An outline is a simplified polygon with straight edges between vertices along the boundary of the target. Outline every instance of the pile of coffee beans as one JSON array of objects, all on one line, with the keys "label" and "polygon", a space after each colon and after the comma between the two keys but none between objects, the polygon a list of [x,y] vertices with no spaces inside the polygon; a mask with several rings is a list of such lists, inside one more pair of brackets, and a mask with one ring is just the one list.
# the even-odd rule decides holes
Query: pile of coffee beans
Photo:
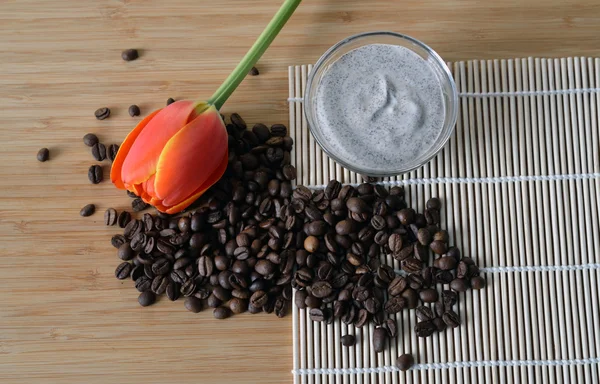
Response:
[{"label": "pile of coffee beans", "polygon": [[[336,319],[360,328],[372,321],[376,326],[372,341],[375,352],[383,351],[389,338],[397,335],[397,324],[389,315],[413,309],[418,320],[415,331],[420,338],[460,324],[459,316],[454,309],[460,293],[470,288],[481,289],[485,284],[475,263],[450,244],[450,235],[440,227],[441,201],[435,197],[429,200],[422,214],[407,206],[402,186],[387,189],[378,184],[364,183],[355,187],[331,180],[325,189],[312,190],[303,186],[291,187],[297,172],[290,162],[293,142],[284,125],[276,124],[270,128],[258,123],[250,130],[239,114],[233,114],[227,127],[230,153],[228,169],[222,179],[206,193],[196,205],[177,217],[161,214],[144,213],[142,219],[132,219],[128,212],[106,211],[106,223],[118,222],[124,233],[113,237],[112,241],[122,262],[114,272],[118,279],[131,278],[140,293],[139,304],[146,306],[154,303],[157,295],[166,294],[171,301],[185,296],[184,308],[195,313],[212,307],[215,318],[222,319],[247,311],[251,313],[266,312],[282,317],[288,312],[293,288],[297,290],[294,303],[300,308],[307,308],[311,319],[329,323]],[[382,253],[396,259],[401,270],[397,271],[382,261]],[[140,211],[149,207],[140,199],[129,192],[134,199],[133,210]],[[349,335],[343,337],[343,346],[353,346],[356,340]]]}]

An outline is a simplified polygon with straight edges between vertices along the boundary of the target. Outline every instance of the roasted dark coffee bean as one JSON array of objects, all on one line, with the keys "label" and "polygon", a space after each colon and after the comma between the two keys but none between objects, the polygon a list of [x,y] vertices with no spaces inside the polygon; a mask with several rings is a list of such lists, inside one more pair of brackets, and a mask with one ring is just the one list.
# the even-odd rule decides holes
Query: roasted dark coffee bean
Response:
[{"label": "roasted dark coffee bean", "polygon": [[384,351],[386,345],[387,337],[388,337],[387,332],[384,328],[380,327],[374,329],[373,336],[373,341],[372,339],[373,348],[376,353],[380,353]]},{"label": "roasted dark coffee bean", "polygon": [[430,199],[429,199],[426,204],[426,208],[429,209],[440,210],[442,205],[440,199],[435,197]]},{"label": "roasted dark coffee bean", "polygon": [[420,243],[425,246],[429,245],[432,241],[432,237],[431,234],[428,229],[424,228],[420,228],[422,229],[419,229],[417,234],[417,238]]},{"label": "roasted dark coffee bean", "polygon": [[152,284],[151,289],[155,294],[159,295],[164,294],[170,282],[168,278],[164,276],[156,276],[153,280]]},{"label": "roasted dark coffee bean", "polygon": [[432,321],[421,321],[416,324],[415,329],[415,333],[416,333],[418,337],[429,337],[438,329]]},{"label": "roasted dark coffee bean", "polygon": [[148,290],[143,292],[139,295],[138,300],[139,304],[144,307],[149,306],[155,303],[156,299],[156,295],[151,291]]},{"label": "roasted dark coffee bean", "polygon": [[391,253],[395,260],[402,261],[410,257],[414,253],[414,249],[415,249],[413,245],[408,245],[404,247],[397,254]]},{"label": "roasted dark coffee bean", "polygon": [[111,245],[116,248],[118,248],[124,243],[127,241],[125,237],[122,235],[113,235],[111,239]]},{"label": "roasted dark coffee bean", "polygon": [[139,116],[141,112],[139,106],[135,105],[130,105],[128,109],[128,112],[131,117]]},{"label": "roasted dark coffee bean", "polygon": [[438,317],[437,317],[432,320],[432,321],[435,326],[436,326],[436,330],[439,332],[443,332],[447,327],[446,323],[444,322],[442,318]]},{"label": "roasted dark coffee bean", "polygon": [[270,261],[265,259],[261,259],[256,262],[255,268],[254,266],[255,271],[266,277],[271,275],[275,272],[276,268],[274,264]]},{"label": "roasted dark coffee bean", "polygon": [[180,294],[179,287],[177,283],[172,281],[170,281],[166,289],[166,295],[170,301],[175,301],[179,298]]},{"label": "roasted dark coffee bean", "polygon": [[331,295],[333,291],[330,283],[326,281],[316,281],[318,282],[313,283],[311,287],[313,295],[318,298],[323,298],[328,296]]},{"label": "roasted dark coffee bean", "polygon": [[367,203],[363,200],[361,198],[355,197],[350,197],[346,202],[346,206],[349,211],[360,214],[360,213],[364,213],[369,211],[369,207]]},{"label": "roasted dark coffee bean", "polygon": [[106,149],[105,145],[101,143],[97,143],[92,146],[92,147],[91,151],[92,155],[96,161],[102,161],[106,159],[107,152]]},{"label": "roasted dark coffee bean", "polygon": [[122,211],[118,216],[117,220],[119,228],[125,228],[127,225],[131,220],[131,215],[130,213],[126,211]]},{"label": "roasted dark coffee bean", "polygon": [[111,112],[109,108],[105,107],[104,107],[96,110],[94,114],[97,120],[103,120],[109,117]]},{"label": "roasted dark coffee bean", "polygon": [[431,308],[424,306],[420,306],[415,309],[415,312],[417,317],[420,321],[424,321],[433,320],[435,316]]},{"label": "roasted dark coffee bean", "polygon": [[396,361],[396,367],[402,371],[406,371],[410,369],[414,364],[414,359],[412,355],[410,354],[403,354],[399,356],[398,357]]},{"label": "roasted dark coffee bean", "polygon": [[439,255],[446,253],[447,249],[447,248],[446,244],[440,241],[433,241],[432,243],[431,241],[430,247],[433,252]]},{"label": "roasted dark coffee bean", "polygon": [[407,301],[407,308],[412,309],[416,308],[418,305],[418,296],[417,292],[413,289],[412,288],[408,288],[402,292],[401,296],[405,298]]},{"label": "roasted dark coffee bean", "polygon": [[268,127],[263,124],[258,123],[260,124],[255,124],[252,130],[252,131],[256,136],[261,144],[265,142],[269,139],[271,135],[269,130]]},{"label": "roasted dark coffee bean", "polygon": [[127,261],[132,259],[135,255],[134,251],[131,247],[129,242],[125,242],[119,247],[118,252],[118,257],[122,260]]},{"label": "roasted dark coffee bean", "polygon": [[142,251],[147,241],[147,236],[143,233],[140,232],[135,235],[132,239],[130,243],[131,248],[135,251],[138,252]]},{"label": "roasted dark coffee bean", "polygon": [[413,257],[410,257],[402,261],[401,265],[402,269],[408,273],[420,273],[421,270],[423,266],[423,262],[422,261],[418,259]]},{"label": "roasted dark coffee bean", "polygon": [[449,271],[441,271],[441,270],[436,272],[435,278],[435,282],[439,284],[449,284],[454,278],[453,274]]},{"label": "roasted dark coffee bean", "polygon": [[421,300],[426,303],[432,303],[438,300],[438,293],[436,289],[430,288],[429,289],[425,289],[420,291],[419,294]]},{"label": "roasted dark coffee bean", "polygon": [[195,281],[191,277],[183,282],[181,286],[180,291],[184,296],[189,297],[193,295],[196,292],[197,288]]},{"label": "roasted dark coffee bean", "polygon": [[250,298],[250,302],[253,306],[258,307],[262,307],[267,303],[268,299],[268,294],[264,291],[261,290],[259,291],[254,292]]},{"label": "roasted dark coffee bean", "polygon": [[[397,324],[395,320],[391,319],[387,319],[383,321],[382,320],[381,324],[383,328],[387,331],[388,337],[393,338],[395,338],[397,334]],[[379,313],[383,315],[383,312],[379,312]]]},{"label": "roasted dark coffee bean", "polygon": [[326,318],[323,310],[319,308],[311,308],[309,312],[310,319],[313,321],[321,322],[325,321]]},{"label": "roasted dark coffee bean", "polygon": [[115,271],[115,277],[120,280],[126,279],[126,278],[130,277],[132,266],[131,268],[131,263],[128,262],[124,262],[118,265]]},{"label": "roasted dark coffee bean", "polygon": [[402,247],[403,243],[402,238],[399,234],[395,233],[393,233],[389,236],[388,241],[388,246],[390,250],[391,253],[394,254],[398,255],[402,249]]},{"label": "roasted dark coffee bean", "polygon": [[165,275],[169,273],[171,268],[171,265],[169,261],[165,258],[158,258],[152,265],[152,270],[155,275]]},{"label": "roasted dark coffee bean", "polygon": [[114,208],[110,208],[105,211],[104,218],[105,225],[109,226],[113,226],[117,221],[117,212]]},{"label": "roasted dark coffee bean", "polygon": [[439,230],[441,231],[438,231],[434,234],[433,239],[435,241],[440,241],[446,243],[450,242],[449,241],[449,236],[448,232],[444,230]]},{"label": "roasted dark coffee bean", "polygon": [[450,308],[457,303],[458,298],[458,294],[456,292],[449,290],[444,290],[442,293],[442,301],[445,307],[446,308]]},{"label": "roasted dark coffee bean", "polygon": [[386,222],[385,218],[379,215],[376,215],[372,217],[370,222],[372,227],[376,230],[380,231],[386,227]]},{"label": "roasted dark coffee bean", "polygon": [[248,307],[248,303],[247,300],[243,300],[235,297],[231,299],[229,303],[229,307],[234,314],[238,314],[242,313],[246,311]]},{"label": "roasted dark coffee bean", "polygon": [[136,60],[139,56],[139,54],[137,50],[135,49],[129,49],[122,51],[121,58],[125,61],[131,61]]},{"label": "roasted dark coffee bean", "polygon": [[356,339],[354,335],[352,335],[348,334],[341,337],[341,344],[346,347],[350,347],[355,345],[356,341]]},{"label": "roasted dark coffee bean", "polygon": [[412,273],[406,278],[408,283],[409,287],[415,290],[418,290],[422,288],[424,284],[424,280],[420,273],[416,272],[417,273]]},{"label": "roasted dark coffee bean", "polygon": [[467,280],[459,278],[456,278],[450,282],[450,288],[456,292],[464,292],[469,289],[468,288],[468,284]]},{"label": "roasted dark coffee bean", "polygon": [[440,220],[440,213],[438,210],[428,209],[425,211],[425,215],[426,223],[430,225],[437,224],[439,224]]},{"label": "roasted dark coffee bean", "polygon": [[184,307],[189,311],[193,313],[199,313],[202,309],[202,301],[194,296],[190,296],[185,299],[184,303]]},{"label": "roasted dark coffee bean", "polygon": [[213,294],[211,294],[207,299],[207,303],[208,307],[212,308],[216,308],[219,307],[222,303],[223,302],[219,299]]},{"label": "roasted dark coffee bean", "polygon": [[476,276],[476,277],[471,278],[470,283],[471,283],[471,287],[475,290],[479,290],[484,288],[486,284],[485,280],[484,278],[480,276]]},{"label": "roasted dark coffee bean", "polygon": [[94,204],[86,204],[80,211],[80,216],[85,217],[87,217],[93,215],[95,211],[95,207],[96,208]]},{"label": "roasted dark coffee bean", "polygon": [[101,166],[97,165],[92,165],[88,170],[88,178],[91,183],[96,184],[100,183],[103,179],[103,171]]},{"label": "roasted dark coffee bean", "polygon": [[335,199],[338,195],[340,191],[342,186],[340,182],[336,180],[331,180],[327,185],[324,192],[325,192],[325,197],[329,200]]},{"label": "roasted dark coffee bean", "polygon": [[434,265],[435,267],[445,271],[451,270],[455,268],[457,264],[456,260],[452,257],[446,256],[444,256],[434,260]]},{"label": "roasted dark coffee bean", "polygon": [[201,256],[198,260],[198,273],[200,276],[207,277],[213,274],[214,267],[214,263],[212,259],[208,256]]},{"label": "roasted dark coffee bean", "polygon": [[230,117],[231,122],[237,129],[241,131],[246,130],[247,126],[244,120],[240,115],[236,113],[232,113]]},{"label": "roasted dark coffee bean", "polygon": [[37,156],[36,157],[38,161],[43,162],[47,161],[49,158],[49,149],[47,148],[42,148],[37,152]]},{"label": "roasted dark coffee bean", "polygon": [[386,312],[386,313],[391,314],[397,313],[401,311],[405,308],[407,307],[407,301],[404,297],[400,296],[394,296],[390,298],[389,298],[387,302],[384,304],[384,308]]},{"label": "roasted dark coffee bean", "polygon": [[230,291],[220,286],[218,286],[213,288],[213,290],[212,294],[220,300],[224,302],[229,300],[231,298],[231,294]]},{"label": "roasted dark coffee bean", "polygon": [[339,235],[347,235],[354,231],[354,221],[350,219],[345,219],[347,220],[342,220],[337,223],[335,227],[336,233]]},{"label": "roasted dark coffee bean", "polygon": [[408,283],[404,277],[400,276],[396,276],[390,283],[388,287],[388,293],[392,296],[397,296],[401,294],[408,286]]},{"label": "roasted dark coffee bean", "polygon": [[311,295],[308,295],[305,300],[305,303],[308,308],[318,308],[321,306],[322,302],[322,300],[315,297]]},{"label": "roasted dark coffee bean", "polygon": [[287,128],[285,125],[281,124],[275,124],[271,126],[271,134],[274,136],[285,137],[287,134]]},{"label": "roasted dark coffee bean", "polygon": [[277,317],[282,318],[287,314],[288,308],[287,302],[284,298],[280,296],[275,300],[274,307],[274,312]]},{"label": "roasted dark coffee bean", "polygon": [[150,206],[140,198],[136,198],[132,201],[131,205],[134,212],[139,212],[144,210],[148,208]]},{"label": "roasted dark coffee bean", "polygon": [[99,142],[98,138],[95,134],[91,133],[87,133],[89,134],[84,135],[83,140],[84,144],[89,147],[92,147]]},{"label": "roasted dark coffee bean", "polygon": [[399,211],[398,210],[397,216],[401,224],[407,226],[413,223],[415,219],[416,214],[414,210],[411,208],[406,208]]},{"label": "roasted dark coffee bean", "polygon": [[144,292],[150,290],[152,281],[147,277],[144,275],[135,280],[135,288],[140,292]]},{"label": "roasted dark coffee bean", "polygon": [[304,290],[297,290],[294,295],[294,300],[297,307],[298,308],[302,309],[306,308],[306,304],[305,302],[308,295],[306,291]]},{"label": "roasted dark coffee bean", "polygon": [[365,309],[370,313],[373,314],[377,313],[380,309],[381,307],[381,303],[377,298],[373,297],[372,297],[365,300],[364,305]]},{"label": "roasted dark coffee bean", "polygon": [[287,164],[289,165],[285,165],[282,169],[282,173],[285,179],[286,180],[291,181],[296,180],[297,176],[297,172],[296,168],[292,165]]},{"label": "roasted dark coffee bean", "polygon": [[[367,310],[363,308],[363,309],[358,310],[354,322],[354,326],[358,328],[361,328],[366,325],[369,319],[369,314]],[[351,312],[354,308],[352,305],[350,312],[348,313],[352,314],[352,312]],[[344,321],[343,317],[341,321]]]},{"label": "roasted dark coffee bean", "polygon": [[176,99],[171,98],[168,98],[166,104],[168,106],[176,101],[174,100]]},{"label": "roasted dark coffee bean", "polygon": [[455,328],[459,326],[460,324],[460,318],[458,314],[451,310],[450,310],[443,314],[442,318],[444,322],[447,326],[451,328]]}]

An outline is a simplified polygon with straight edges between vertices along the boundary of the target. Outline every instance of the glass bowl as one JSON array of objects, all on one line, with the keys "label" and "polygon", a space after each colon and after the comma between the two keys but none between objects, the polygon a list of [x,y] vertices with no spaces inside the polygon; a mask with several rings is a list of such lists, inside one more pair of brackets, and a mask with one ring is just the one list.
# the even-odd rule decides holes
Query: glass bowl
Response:
[{"label": "glass bowl", "polygon": [[[456,122],[458,109],[458,96],[455,83],[449,70],[445,63],[438,54],[425,44],[411,37],[392,32],[381,31],[364,33],[349,37],[339,42],[324,53],[310,72],[304,98],[304,110],[310,131],[316,141],[328,156],[346,168],[359,174],[368,176],[379,177],[393,176],[409,172],[427,163],[444,147],[453,131]],[[366,167],[349,158],[341,158],[322,135],[322,129],[316,116],[317,93],[323,77],[329,67],[343,55],[355,49],[370,44],[383,44],[398,45],[409,49],[429,63],[431,68],[438,78],[441,88],[445,110],[443,125],[440,129],[438,137],[430,148],[419,156],[402,164],[391,164],[387,167],[375,169]]]}]

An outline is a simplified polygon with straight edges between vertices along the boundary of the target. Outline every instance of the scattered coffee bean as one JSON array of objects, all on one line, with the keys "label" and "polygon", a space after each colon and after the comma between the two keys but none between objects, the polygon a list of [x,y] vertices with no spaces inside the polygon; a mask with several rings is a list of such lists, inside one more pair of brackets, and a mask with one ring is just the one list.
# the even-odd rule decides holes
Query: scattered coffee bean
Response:
[{"label": "scattered coffee bean", "polygon": [[120,280],[121,280],[125,279],[129,277],[131,272],[131,263],[127,262],[124,262],[118,265],[115,271],[115,277]]},{"label": "scattered coffee bean", "polygon": [[83,140],[84,144],[89,147],[92,147],[99,142],[98,138],[95,134],[91,133],[87,133],[89,134],[84,135]]},{"label": "scattered coffee bean", "polygon": [[131,205],[134,212],[139,212],[144,210],[148,208],[150,206],[140,198],[136,198],[132,201]]},{"label": "scattered coffee bean", "polygon": [[103,179],[103,171],[101,166],[97,165],[91,165],[88,171],[88,178],[91,183],[96,184],[100,183]]},{"label": "scattered coffee bean", "polygon": [[111,144],[108,148],[107,151],[107,155],[110,161],[113,163],[117,155],[119,149],[119,145],[115,144]]},{"label": "scattered coffee bean", "polygon": [[109,108],[105,107],[104,107],[96,110],[94,114],[95,114],[96,119],[101,120],[103,120],[109,117],[111,112]]},{"label": "scattered coffee bean", "polygon": [[480,276],[472,277],[470,281],[472,289],[479,290],[484,288],[486,284],[486,283],[484,278]]},{"label": "scattered coffee bean", "polygon": [[49,152],[48,148],[42,148],[38,151],[37,156],[37,160],[41,162],[44,162],[48,160],[49,158]]},{"label": "scattered coffee bean", "polygon": [[346,347],[350,347],[355,345],[356,341],[356,339],[354,335],[352,335],[348,334],[341,337],[341,344]]},{"label": "scattered coffee bean", "polygon": [[135,105],[131,105],[128,109],[128,112],[131,117],[139,116],[141,112],[139,106]]},{"label": "scattered coffee bean", "polygon": [[121,56],[124,61],[131,61],[136,60],[139,56],[139,54],[137,50],[135,49],[127,49],[123,51],[122,52],[122,56]]},{"label": "scattered coffee bean", "polygon": [[121,228],[125,228],[127,225],[131,220],[131,215],[130,213],[126,211],[122,211],[118,216],[117,223],[118,221],[118,226]]},{"label": "scattered coffee bean", "polygon": [[169,97],[166,103],[167,107],[168,106],[176,101],[174,100],[176,99],[170,98]]},{"label": "scattered coffee bean", "polygon": [[214,309],[213,314],[216,319],[225,319],[231,316],[231,311],[229,308],[223,307],[218,307]]},{"label": "scattered coffee bean", "polygon": [[455,328],[459,326],[460,324],[460,319],[458,315],[458,314],[453,311],[450,310],[445,313],[442,317],[443,320],[446,325],[451,328]]},{"label": "scattered coffee bean", "polygon": [[271,134],[274,136],[280,137],[284,137],[287,136],[287,128],[285,125],[281,124],[275,124],[271,126]]},{"label": "scattered coffee bean", "polygon": [[91,151],[92,155],[96,161],[102,161],[106,159],[106,148],[104,144],[100,143],[97,143],[92,146],[92,150]]},{"label": "scattered coffee bean", "polygon": [[455,291],[458,292],[465,292],[468,288],[468,284],[466,280],[461,278],[456,278],[450,282],[450,288]]},{"label": "scattered coffee bean", "polygon": [[143,307],[149,306],[155,303],[156,299],[156,294],[151,291],[148,290],[143,292],[139,295],[138,300],[139,304]]},{"label": "scattered coffee bean", "polygon": [[256,67],[252,67],[248,74],[251,76],[257,76],[259,75],[259,71]]},{"label": "scattered coffee bean", "polygon": [[86,204],[80,211],[80,215],[84,217],[87,217],[93,215],[95,211],[95,207],[96,208],[94,204]]},{"label": "scattered coffee bean", "polygon": [[373,338],[372,342],[373,344],[373,348],[376,353],[380,353],[384,351],[388,335],[385,329],[381,327],[376,327],[373,333]]},{"label": "scattered coffee bean", "polygon": [[402,371],[406,371],[410,369],[414,364],[414,357],[410,354],[402,354],[397,358],[396,362],[396,366]]},{"label": "scattered coffee bean", "polygon": [[194,296],[190,296],[185,299],[184,303],[184,307],[189,311],[195,313],[199,313],[202,309],[202,301]]},{"label": "scattered coffee bean", "polygon": [[104,217],[105,225],[110,226],[112,226],[116,224],[117,220],[117,212],[114,208],[110,208],[105,211]]},{"label": "scattered coffee bean", "polygon": [[135,255],[135,254],[129,242],[124,242],[118,249],[118,257],[122,260],[126,260],[124,261],[131,260]]}]

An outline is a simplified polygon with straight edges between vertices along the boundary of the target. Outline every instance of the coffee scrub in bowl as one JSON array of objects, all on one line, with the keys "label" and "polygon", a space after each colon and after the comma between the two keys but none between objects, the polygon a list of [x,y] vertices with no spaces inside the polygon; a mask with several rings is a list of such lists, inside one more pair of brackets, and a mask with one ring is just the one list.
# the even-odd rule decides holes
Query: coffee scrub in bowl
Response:
[{"label": "coffee scrub in bowl", "polygon": [[371,32],[353,36],[343,40],[327,51],[319,60],[310,74],[305,97],[305,111],[311,133],[324,151],[333,159],[345,167],[359,174],[378,177],[398,175],[416,169],[431,160],[443,147],[452,133],[457,118],[458,98],[456,87],[449,71],[442,59],[429,47],[415,39],[391,32]]}]

